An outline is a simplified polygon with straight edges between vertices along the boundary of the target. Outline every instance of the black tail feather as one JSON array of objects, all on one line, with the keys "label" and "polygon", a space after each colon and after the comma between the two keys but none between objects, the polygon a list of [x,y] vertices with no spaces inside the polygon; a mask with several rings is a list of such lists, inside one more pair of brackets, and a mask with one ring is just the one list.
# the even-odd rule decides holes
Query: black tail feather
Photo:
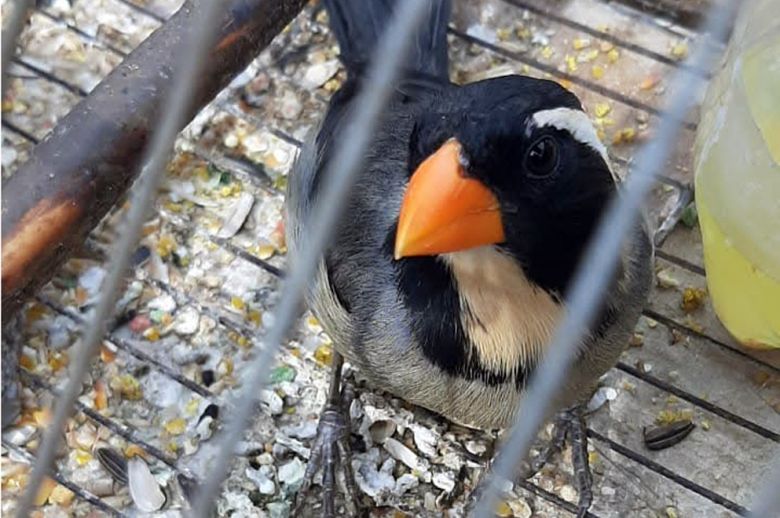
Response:
[{"label": "black tail feather", "polygon": [[[322,0],[329,14],[330,26],[339,44],[341,60],[351,73],[359,73],[366,65],[371,58],[377,42],[392,16],[398,0]],[[451,7],[450,0],[419,0],[430,2],[427,19],[422,21],[415,37],[415,43],[408,56],[406,68],[409,73],[420,73],[442,79],[448,79],[448,61],[447,28],[450,17]]]}]

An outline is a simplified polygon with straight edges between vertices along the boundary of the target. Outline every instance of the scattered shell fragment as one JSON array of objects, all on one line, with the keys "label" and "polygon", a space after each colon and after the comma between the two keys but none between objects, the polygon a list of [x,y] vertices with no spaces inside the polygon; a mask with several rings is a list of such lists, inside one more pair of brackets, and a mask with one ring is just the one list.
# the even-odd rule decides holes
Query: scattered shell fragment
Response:
[{"label": "scattered shell fragment", "polygon": [[465,443],[465,447],[467,451],[474,455],[479,456],[484,455],[487,451],[487,447],[485,443],[481,441],[470,440]]},{"label": "scattered shell fragment", "polygon": [[533,511],[528,503],[524,499],[518,498],[512,498],[508,503],[512,510],[514,518],[529,518],[533,515]]},{"label": "scattered shell fragment", "polygon": [[644,343],[644,335],[640,333],[633,333],[629,340],[629,346],[632,347],[642,347]]},{"label": "scattered shell fragment", "polygon": [[302,86],[308,89],[317,88],[323,85],[336,74],[340,66],[339,61],[335,59],[334,59],[313,65],[307,69],[303,77]]},{"label": "scattered shell fragment", "polygon": [[640,90],[649,90],[656,86],[660,80],[658,76],[652,75],[647,76],[641,81],[639,86]]},{"label": "scattered shell fragment", "polygon": [[377,444],[382,444],[395,433],[396,425],[394,421],[381,419],[373,422],[369,427],[369,433],[373,442]]},{"label": "scattered shell fragment", "polygon": [[682,60],[686,58],[688,54],[688,47],[687,43],[683,41],[684,42],[679,42],[675,44],[671,47],[671,54],[675,59]]},{"label": "scattered shell fragment", "polygon": [[434,431],[427,427],[412,422],[409,426],[413,433],[413,437],[415,445],[419,451],[429,458],[435,457],[437,453],[436,448],[439,439],[439,435]]},{"label": "scattered shell fragment", "polygon": [[670,269],[665,268],[660,270],[656,273],[656,277],[657,283],[659,287],[668,289],[680,287],[680,281],[674,277]]},{"label": "scattered shell fragment", "polygon": [[360,490],[372,498],[376,501],[382,501],[385,495],[390,494],[395,488],[396,482],[391,472],[396,463],[394,459],[388,459],[389,462],[385,462],[379,470],[376,466],[380,455],[378,448],[371,448],[368,452],[356,455],[353,459],[353,466],[356,482]]},{"label": "scattered shell fragment", "polygon": [[108,398],[106,385],[103,380],[96,380],[94,387],[94,405],[97,410],[105,410],[108,405]]},{"label": "scattered shell fragment", "polygon": [[57,485],[57,482],[47,476],[42,482],[39,488],[34,502],[36,506],[42,506],[49,498],[53,491]]},{"label": "scattered shell fragment", "polygon": [[303,109],[303,105],[296,94],[291,91],[286,91],[279,101],[278,112],[281,117],[288,120],[294,120],[301,116]]},{"label": "scattered shell fragment", "polygon": [[27,443],[36,433],[36,427],[31,425],[17,426],[8,431],[3,431],[3,439],[16,446],[21,446]]},{"label": "scattered shell fragment", "polygon": [[294,459],[279,467],[278,472],[278,479],[279,483],[292,489],[297,489],[300,483],[302,483],[305,472],[305,465],[297,458]]},{"label": "scattered shell fragment", "polygon": [[443,490],[448,493],[452,492],[455,487],[455,478],[453,473],[448,471],[438,472],[433,474],[432,481],[433,485],[438,488]]},{"label": "scattered shell fragment", "polygon": [[200,322],[200,315],[194,307],[188,306],[177,313],[174,323],[174,331],[180,335],[189,335],[194,334],[198,330]]},{"label": "scattered shell fragment", "polygon": [[153,512],[159,510],[165,504],[166,498],[157,480],[151,472],[145,461],[139,457],[133,457],[127,461],[127,476],[130,495],[137,508],[144,512]]},{"label": "scattered shell fragment", "polygon": [[656,418],[656,423],[659,425],[668,425],[679,421],[692,420],[693,412],[687,408],[682,410],[663,410],[659,412]]},{"label": "scattered shell fragment", "polygon": [[500,518],[509,518],[513,517],[513,513],[512,509],[508,503],[504,499],[497,504],[495,511],[496,516]]},{"label": "scattered shell fragment", "polygon": [[166,422],[164,425],[164,428],[167,433],[171,435],[180,435],[185,431],[186,427],[186,422],[184,418],[179,417]]},{"label": "scattered shell fragment", "polygon": [[410,490],[419,486],[419,479],[415,476],[409,473],[404,474],[396,480],[394,489],[393,493],[398,496],[402,495]]},{"label": "scattered shell fragment", "polygon": [[229,238],[235,235],[241,229],[250,213],[255,202],[255,198],[251,193],[245,192],[241,192],[236,200],[231,203],[233,210],[225,219],[216,235],[221,238]]},{"label": "scattered shell fragment", "polygon": [[612,107],[609,103],[597,103],[594,109],[594,115],[599,118],[603,118],[610,112]]},{"label": "scattered shell fragment", "polygon": [[63,486],[58,484],[53,490],[50,495],[48,499],[50,503],[64,507],[68,507],[73,501],[76,495],[71,490]]},{"label": "scattered shell fragment", "polygon": [[269,390],[261,390],[261,401],[266,404],[271,415],[280,415],[283,411],[284,403],[280,396],[273,391]]},{"label": "scattered shell fragment", "polygon": [[172,296],[166,293],[151,300],[147,305],[149,309],[156,309],[168,313],[173,312],[176,308],[176,302]]},{"label": "scattered shell fragment", "polygon": [[594,412],[600,408],[609,401],[614,401],[617,397],[617,390],[612,387],[601,387],[594,393],[587,406],[587,412]]},{"label": "scattered shell fragment", "polygon": [[591,42],[589,39],[585,38],[575,38],[572,43],[572,47],[576,50],[581,50],[586,48],[590,46]]},{"label": "scattered shell fragment", "polygon": [[262,466],[256,470],[248,467],[245,471],[247,478],[253,482],[254,482],[261,494],[267,495],[271,495],[275,493],[276,487],[272,479],[272,471],[269,475],[270,467],[268,466]]},{"label": "scattered shell fragment", "polygon": [[387,438],[383,444],[383,446],[388,453],[411,469],[415,470],[424,471],[426,470],[426,463],[416,455],[413,451],[397,440],[392,438]]},{"label": "scattered shell fragment", "polygon": [[573,486],[567,484],[560,488],[560,497],[569,502],[577,502],[577,493]]}]

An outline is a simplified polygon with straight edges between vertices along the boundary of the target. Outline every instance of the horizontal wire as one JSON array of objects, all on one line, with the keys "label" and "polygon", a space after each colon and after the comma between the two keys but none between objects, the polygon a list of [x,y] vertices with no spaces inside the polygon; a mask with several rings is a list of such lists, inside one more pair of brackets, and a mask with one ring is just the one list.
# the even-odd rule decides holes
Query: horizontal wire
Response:
[{"label": "horizontal wire", "polygon": [[27,61],[21,56],[13,59],[14,63],[36,74],[52,83],[56,84],[76,95],[80,97],[86,97],[90,93],[80,87],[58,77],[50,72],[46,71]]},{"label": "horizontal wire", "polygon": [[[539,16],[549,19],[557,23],[570,27],[594,37],[611,43],[617,46],[672,67],[679,68],[685,68],[689,66],[686,63],[673,59],[654,51],[631,42],[615,36],[607,32],[599,30],[573,20],[554,13],[549,7],[546,9],[538,7],[523,0],[501,0],[504,2],[520,9],[524,9]],[[700,74],[703,78],[708,78],[710,74],[707,71],[699,69],[693,69],[694,72]]]},{"label": "horizontal wire", "polygon": [[[204,398],[211,400],[216,398],[215,394],[206,388],[174,371],[173,369],[157,360],[128,341],[122,338],[117,336],[113,333],[109,333],[107,340],[114,344],[118,348],[124,351],[139,360],[150,365],[163,374]],[[43,295],[38,295],[37,298],[41,303],[78,324],[85,324],[86,319],[82,316]]]},{"label": "horizontal wire", "polygon": [[[284,277],[284,271],[273,265],[232,244],[227,239],[210,236],[211,241],[247,261],[278,277]],[[213,397],[213,394],[186,378],[181,379],[166,367],[136,348],[131,347],[128,343],[120,339],[118,345],[140,359],[146,356],[150,362],[160,369],[163,373],[182,383],[190,389],[206,397]],[[260,120],[250,114],[243,113],[236,109],[225,100],[218,105],[233,116],[240,117],[254,125]],[[709,405],[705,408],[740,426],[750,426],[750,422],[723,409],[719,413],[711,408],[721,408]],[[281,130],[265,126],[266,129],[293,145],[300,148],[301,142]],[[669,384],[673,390],[669,390],[670,393],[680,394],[683,399],[693,402],[697,397]],[[224,322],[221,316],[217,316],[217,320],[243,334],[252,334],[252,330],[236,328],[235,324],[229,321]],[[199,155],[213,164],[217,159],[212,153],[200,151]],[[657,250],[657,255],[663,258],[670,257],[677,262],[682,262],[683,260]],[[667,317],[653,313],[647,315],[659,321],[668,321]],[[703,271],[691,263],[688,269],[703,275]],[[715,339],[707,335],[699,334],[699,336],[719,344]],[[695,331],[680,324],[675,323],[677,327],[683,328],[687,331]],[[743,353],[746,358],[757,361],[755,358]],[[169,285],[160,288],[169,290],[174,289]],[[762,363],[764,366],[775,369],[772,365]],[[273,192],[283,194],[283,192],[272,188]],[[83,34],[85,38],[94,39],[87,34]],[[728,415],[734,415],[735,419],[729,419]],[[117,338],[112,336],[112,341],[116,342]],[[58,78],[57,83],[64,82]],[[731,352],[735,350],[726,346]],[[254,176],[247,173],[248,178]],[[234,108],[227,111],[227,107]],[[190,298],[190,303],[194,300]],[[674,182],[671,178],[669,181]]]},{"label": "horizontal wire", "polygon": [[[226,97],[217,101],[217,106],[224,111],[260,129],[265,130],[288,143],[298,148],[302,146],[303,142],[279,128],[272,127],[255,115],[241,110]],[[671,255],[659,249],[657,255],[694,272],[704,276],[703,268]],[[282,272],[271,264],[242,250],[239,254],[245,259],[275,275],[281,276]],[[104,45],[103,41],[69,24],[63,19],[39,10],[54,21],[63,24],[87,40]],[[196,144],[195,154],[218,167],[227,168],[226,164],[219,164],[221,158],[213,153],[202,148],[201,144]],[[684,188],[679,181],[659,174],[658,180],[680,189]],[[73,91],[78,88],[55,76],[50,74],[51,80]],[[626,166],[630,165],[630,161],[621,157],[611,156],[613,160]],[[284,194],[284,192],[275,188],[271,185],[260,184],[260,186],[275,193]],[[125,56],[128,54],[118,49],[105,47],[109,50],[121,56]],[[222,245],[217,239],[211,238],[216,243]],[[502,0],[512,2],[516,0]],[[250,174],[249,177],[258,177]],[[14,130],[20,132],[19,128]]]},{"label": "horizontal wire", "polygon": [[283,278],[285,274],[281,269],[265,261],[242,249],[231,243],[228,239],[217,237],[212,237],[211,240],[226,250],[243,259],[251,263],[269,273],[279,278]]},{"label": "horizontal wire", "polygon": [[[673,385],[667,384],[655,378],[646,376],[629,366],[621,364],[627,368],[622,369],[630,374],[634,374],[650,384],[676,395],[737,425],[741,426],[769,439],[776,440],[777,435],[766,429],[739,416],[699,398]],[[214,242],[227,250],[272,274],[280,277],[284,276],[284,271],[256,257],[226,240],[221,238],[211,238]],[[210,392],[184,378],[187,381],[182,384],[206,397],[213,396]],[[142,360],[145,353],[127,345],[123,340],[116,344],[122,347]],[[163,373],[168,375],[181,382],[177,376],[171,376],[171,372],[164,372],[169,370],[150,357],[149,362],[155,364],[158,368],[162,366]],[[663,323],[668,319],[660,315],[652,313],[649,316]],[[701,337],[714,341],[711,337],[702,334]],[[745,357],[755,361],[755,359],[743,353]],[[764,364],[766,366],[771,368],[773,366]],[[728,348],[732,353],[734,349]],[[113,336],[112,341],[117,341]],[[677,327],[685,327],[678,324]],[[205,390],[205,394],[200,392]]]},{"label": "horizontal wire", "polygon": [[16,134],[29,142],[36,145],[39,141],[39,139],[30,133],[20,128],[13,123],[9,121],[4,117],[2,120],[2,126],[12,132]]},{"label": "horizontal wire", "polygon": [[[57,471],[48,475],[55,481],[75,494],[77,498],[87,502],[95,507],[108,514],[115,517],[127,517],[128,515],[109,505],[104,502],[98,497],[80,486],[67,479]],[[35,458],[33,453],[24,448],[17,446],[6,441],[2,440],[3,447],[22,457],[30,463],[34,462]]]},{"label": "horizontal wire", "polygon": [[643,311],[643,315],[689,336],[703,339],[717,346],[726,352],[731,353],[749,361],[759,366],[771,370],[780,375],[780,368],[777,367],[751,355],[747,352],[737,346],[731,345],[723,341],[703,333],[676,321],[652,309],[646,308]]},{"label": "horizontal wire", "polygon": [[648,458],[638,454],[632,450],[589,428],[587,431],[588,436],[608,446],[609,448],[623,456],[632,460],[685,488],[729,510],[741,515],[747,515],[747,509],[741,505],[711,490],[677,474],[664,466]]},{"label": "horizontal wire", "polygon": [[[488,475],[486,488],[475,510],[475,517],[483,518],[491,517],[499,495],[501,482],[510,478],[514,468],[527,454],[538,429],[545,418],[548,407],[559,390],[577,352],[577,347],[593,320],[604,298],[607,285],[617,265],[621,248],[639,216],[640,207],[653,184],[655,175],[675,142],[675,138],[696,98],[689,93],[693,82],[700,79],[685,69],[678,69],[670,87],[672,94],[653,138],[639,150],[635,169],[622,186],[621,195],[613,199],[589,244],[586,253],[577,270],[570,294],[566,299],[567,311],[529,385],[522,396],[506,441],[499,451],[493,465],[494,471]],[[708,34],[700,39],[690,60],[693,68],[708,67],[714,57],[708,42],[716,35],[725,33],[730,11],[724,6],[717,6],[708,15]]]},{"label": "horizontal wire", "polygon": [[622,371],[655,387],[672,394],[722,418],[727,421],[741,427],[773,442],[780,443],[780,434],[774,432],[759,424],[742,417],[714,404],[644,372],[623,362],[618,362],[617,368]]},{"label": "horizontal wire", "polygon": [[92,35],[71,23],[65,19],[48,12],[45,8],[39,8],[35,12],[46,18],[58,25],[62,26],[94,44],[118,55],[125,57],[127,53],[115,46],[109,41]]},{"label": "horizontal wire", "polygon": [[668,18],[662,18],[658,16],[654,16],[646,12],[638,10],[635,5],[631,6],[631,0],[596,0],[602,4],[607,5],[616,11],[639,21],[644,24],[653,26],[655,28],[679,39],[685,39],[690,37],[693,31],[681,25],[674,26],[675,22]]},{"label": "horizontal wire", "polygon": [[[523,63],[547,73],[583,87],[620,103],[639,110],[644,111],[656,116],[661,116],[662,112],[657,108],[627,96],[617,91],[595,83],[589,80],[558,69],[552,66],[520,53],[512,51],[461,31],[450,26],[449,32],[466,42],[475,44],[504,57]],[[687,130],[695,130],[696,124],[686,120],[682,126]]]},{"label": "horizontal wire", "polygon": [[[568,511],[572,514],[577,514],[577,509],[576,505],[563,499],[559,496],[536,485],[527,480],[516,481],[516,485],[534,494],[555,505]],[[586,511],[584,518],[601,518],[597,515],[590,511]]]},{"label": "horizontal wire", "polygon": [[136,3],[130,0],[117,0],[121,3],[125,5],[133,10],[137,12],[153,19],[161,23],[163,23],[168,20],[163,16],[156,12],[142,5]]},{"label": "horizontal wire", "polygon": [[706,275],[705,268],[665,251],[659,248],[656,252],[656,256],[686,270],[688,270],[703,277]]},{"label": "horizontal wire", "polygon": [[[177,465],[176,460],[142,438],[138,436],[137,431],[132,427],[111,419],[101,414],[78,400],[77,399],[73,406],[94,422],[108,429],[112,432],[130,442],[140,447],[150,455],[178,473],[184,474]],[[60,395],[61,392],[56,388],[39,376],[24,370],[20,370],[21,376],[31,384],[42,389],[50,392],[55,395]]]},{"label": "horizontal wire", "polygon": [[[232,252],[237,254],[235,255],[241,255],[245,259],[257,265],[275,275],[279,275],[284,274],[278,268],[271,266],[272,269],[269,269],[267,263],[263,264],[264,262],[237,247],[236,247],[225,240],[219,240],[224,242],[222,243],[217,243],[221,245],[227,244],[235,250],[229,250]],[[300,147],[300,141],[288,135],[282,131],[277,130],[275,135],[285,140],[289,143]],[[18,133],[29,140],[35,141],[33,136],[31,140],[29,137],[32,137],[28,134],[27,134],[18,128],[9,125],[9,129]],[[79,32],[79,34],[83,36],[94,40],[95,39],[85,33],[81,33],[75,28],[71,26],[67,26],[75,32]],[[240,116],[236,112],[239,110],[231,110],[235,116]],[[251,118],[246,116],[248,114],[241,114],[242,118]],[[108,49],[117,52],[122,52],[115,49]],[[226,102],[223,107],[228,106]],[[61,85],[67,88],[69,86]],[[272,128],[268,131],[274,131]],[[60,81],[55,81],[57,82],[61,84]],[[4,125],[6,125],[5,122],[4,120]],[[708,339],[709,337],[704,336]],[[679,389],[676,390],[679,392]],[[673,391],[669,391],[673,393]],[[724,418],[728,419],[727,417]],[[231,106],[233,105],[228,105]],[[255,119],[258,120],[260,119]],[[713,412],[716,413],[718,412]]]}]

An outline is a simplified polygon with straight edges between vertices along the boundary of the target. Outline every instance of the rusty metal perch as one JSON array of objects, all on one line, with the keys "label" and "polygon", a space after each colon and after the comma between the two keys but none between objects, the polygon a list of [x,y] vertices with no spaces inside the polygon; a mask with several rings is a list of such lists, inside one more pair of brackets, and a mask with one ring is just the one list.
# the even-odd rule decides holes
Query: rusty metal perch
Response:
[{"label": "rusty metal perch", "polygon": [[[172,62],[179,54],[176,50],[190,26],[193,0],[188,0],[181,9],[137,48],[54,128],[50,134],[35,148],[29,160],[2,187],[2,322],[7,322],[24,301],[53,276],[57,269],[83,241],[130,185],[140,169],[140,159],[172,70]],[[190,109],[190,118],[217,95],[301,10],[306,0],[229,0],[225,20],[221,23],[217,40],[209,58],[208,67]]]}]

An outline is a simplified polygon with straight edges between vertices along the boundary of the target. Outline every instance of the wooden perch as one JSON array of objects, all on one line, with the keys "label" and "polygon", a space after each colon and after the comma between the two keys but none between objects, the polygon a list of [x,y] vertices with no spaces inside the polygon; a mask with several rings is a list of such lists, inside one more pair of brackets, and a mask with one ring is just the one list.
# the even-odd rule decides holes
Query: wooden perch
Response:
[{"label": "wooden perch", "polygon": [[[46,138],[34,149],[30,158],[4,185],[2,191],[2,322],[7,322],[24,300],[53,276],[57,269],[82,242],[126,190],[139,171],[143,150],[161,108],[161,103],[175,63],[187,49],[183,47],[193,14],[193,0],[188,0],[182,8],[138,47],[85,98],[66,115]],[[227,0],[226,18],[220,25],[217,43],[212,50],[191,109],[192,117],[252,61],[256,56],[300,11],[306,0]]]}]

